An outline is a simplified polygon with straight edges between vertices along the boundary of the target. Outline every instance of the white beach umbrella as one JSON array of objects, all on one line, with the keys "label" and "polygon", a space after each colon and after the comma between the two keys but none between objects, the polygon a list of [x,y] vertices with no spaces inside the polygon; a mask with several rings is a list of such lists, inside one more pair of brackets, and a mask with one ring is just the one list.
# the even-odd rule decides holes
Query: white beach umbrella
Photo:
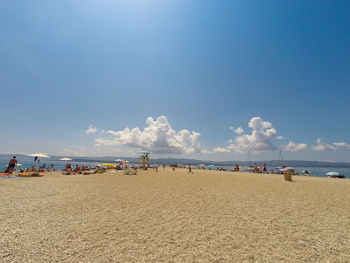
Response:
[{"label": "white beach umbrella", "polygon": [[38,167],[40,160],[40,158],[49,158],[51,157],[47,155],[42,153],[36,153],[27,155],[28,156],[36,157],[35,158],[34,162],[35,160],[37,164],[36,163],[36,168]]},{"label": "white beach umbrella", "polygon": [[58,160],[62,161],[71,161],[72,159],[65,157]]},{"label": "white beach umbrella", "polygon": [[122,162],[124,160],[118,159],[114,160],[117,162]]},{"label": "white beach umbrella", "polygon": [[34,154],[30,154],[26,155],[29,156],[41,158],[49,158],[51,157],[42,153],[35,153]]}]

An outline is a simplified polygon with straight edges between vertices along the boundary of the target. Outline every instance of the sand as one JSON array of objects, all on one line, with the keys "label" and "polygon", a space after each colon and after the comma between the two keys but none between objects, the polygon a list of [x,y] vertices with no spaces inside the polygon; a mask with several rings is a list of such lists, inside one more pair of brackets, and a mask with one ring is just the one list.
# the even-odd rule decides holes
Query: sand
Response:
[{"label": "sand", "polygon": [[140,171],[138,175],[126,176],[119,172],[108,173],[101,175],[83,175],[65,176],[55,173],[39,178],[26,178],[0,179],[0,198],[1,202],[0,215],[0,262],[350,262],[350,180],[302,177],[293,177],[294,182],[287,182],[279,175],[262,175],[213,171],[196,171],[190,176],[185,169],[178,169],[174,172],[160,168],[158,175],[153,171]]}]

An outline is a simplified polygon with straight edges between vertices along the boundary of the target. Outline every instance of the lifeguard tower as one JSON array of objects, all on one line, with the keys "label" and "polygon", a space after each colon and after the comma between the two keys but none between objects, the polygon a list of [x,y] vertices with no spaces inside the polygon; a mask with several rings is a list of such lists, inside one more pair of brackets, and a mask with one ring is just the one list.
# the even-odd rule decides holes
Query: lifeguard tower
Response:
[{"label": "lifeguard tower", "polygon": [[149,157],[150,153],[148,152],[141,152],[139,158],[139,162],[142,167],[145,168],[147,167],[148,169],[150,166],[150,159]]}]

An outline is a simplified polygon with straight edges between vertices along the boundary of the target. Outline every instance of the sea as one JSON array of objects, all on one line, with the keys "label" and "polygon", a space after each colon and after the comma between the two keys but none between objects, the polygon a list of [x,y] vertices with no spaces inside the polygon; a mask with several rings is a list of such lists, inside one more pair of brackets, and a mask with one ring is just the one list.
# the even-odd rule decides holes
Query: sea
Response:
[{"label": "sea", "polygon": [[[294,166],[295,171],[302,175],[302,171],[306,170],[314,176],[323,177],[327,177],[327,172],[333,171],[338,172],[346,176],[346,178],[350,178],[350,168],[336,167],[298,167]],[[40,161],[38,166],[46,165],[46,167],[52,165],[57,170],[63,170],[68,162],[58,160],[61,157],[53,157],[51,158],[42,158]],[[30,168],[37,165],[34,161],[34,157],[31,157],[22,155],[17,157],[19,165],[16,169],[24,168],[22,169]],[[102,163],[103,162],[94,162],[89,160],[81,162],[69,161],[73,166],[77,165],[82,166],[87,166],[93,168]],[[11,155],[7,155],[1,154],[0,157],[0,170],[4,171],[9,161],[12,157]],[[225,169],[229,171],[234,169],[234,166],[218,166]],[[275,167],[267,167],[268,171],[272,170],[276,171]]]}]

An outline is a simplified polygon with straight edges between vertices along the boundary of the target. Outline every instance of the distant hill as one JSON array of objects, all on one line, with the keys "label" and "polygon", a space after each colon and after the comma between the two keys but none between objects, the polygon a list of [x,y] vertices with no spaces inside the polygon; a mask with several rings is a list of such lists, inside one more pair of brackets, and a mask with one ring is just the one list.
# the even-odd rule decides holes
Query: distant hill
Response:
[{"label": "distant hill", "polygon": [[[198,165],[203,163],[207,165],[212,164],[218,166],[233,166],[237,163],[243,166],[249,165],[247,161],[219,161],[203,160],[180,158],[151,158],[151,165],[156,163],[169,165],[174,164],[185,164]],[[286,160],[282,163],[286,166],[299,167],[329,167],[346,168],[350,168],[350,162],[327,162],[313,161],[291,160]],[[132,157],[81,157],[71,156],[72,162],[97,162],[95,163],[109,162],[113,163],[115,159],[127,160],[131,163],[138,163],[138,158]],[[270,160],[266,161],[262,160],[258,161],[254,160],[250,162],[252,166],[255,162],[261,165],[265,162],[268,167],[274,167],[278,166],[279,161],[275,160]],[[7,163],[12,156],[8,154],[0,154],[0,162]],[[34,159],[33,158],[25,155],[17,155],[17,159],[27,161]],[[51,158],[46,160],[58,161],[60,158],[68,156],[51,156]]]}]

